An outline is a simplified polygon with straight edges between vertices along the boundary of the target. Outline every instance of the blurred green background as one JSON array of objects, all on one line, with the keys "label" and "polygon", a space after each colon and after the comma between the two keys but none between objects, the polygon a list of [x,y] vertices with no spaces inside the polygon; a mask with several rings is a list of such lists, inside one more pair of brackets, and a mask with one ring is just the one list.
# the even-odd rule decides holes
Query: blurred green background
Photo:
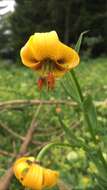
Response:
[{"label": "blurred green background", "polygon": [[[19,54],[20,48],[25,44],[29,37],[31,35],[36,32],[42,32],[56,30],[61,40],[62,41],[69,45],[74,46],[78,38],[80,33],[86,30],[90,30],[85,34],[80,53],[81,57],[81,64],[75,69],[77,77],[84,93],[85,94],[91,94],[94,100],[99,102],[107,100],[107,0],[101,0],[44,0],[39,1],[35,0],[11,0],[5,1],[0,0],[0,5],[0,102],[11,100],[25,99],[30,100],[30,99],[61,100],[71,100],[69,96],[67,96],[62,87],[60,81],[57,81],[55,90],[51,92],[43,91],[42,94],[38,91],[36,84],[36,73],[27,68],[22,65]],[[57,117],[57,110],[60,109],[61,115],[67,125],[71,127],[77,137],[88,139],[88,143],[91,143],[89,135],[84,125],[82,115],[78,107],[71,107],[67,105],[62,105],[58,104],[56,105],[43,105],[37,120],[38,124],[38,128],[33,137],[33,140],[37,141],[37,145],[31,144],[28,149],[28,153],[34,150],[33,154],[35,157],[43,145],[43,144],[52,141],[60,140],[62,142],[66,142],[66,140]],[[63,150],[54,148],[55,149],[50,150],[48,155],[43,160],[44,165],[48,167],[60,170],[61,174],[61,178],[67,186],[69,190],[76,189],[97,190],[93,175],[96,169],[92,162],[89,162],[86,154],[83,149],[74,148],[76,149],[67,148]],[[0,110],[0,125],[8,126],[13,131],[23,136],[25,135],[37,106],[20,106]],[[4,175],[13,158],[11,153],[15,153],[19,150],[21,143],[20,139],[16,138],[10,134],[0,126],[0,176]],[[97,110],[99,124],[98,131],[98,137],[102,143],[102,147],[106,158],[107,146],[107,139],[106,135],[107,131],[107,106],[99,106]],[[20,190],[24,188],[14,179],[9,188],[13,190],[18,188]],[[3,154],[2,149],[6,151],[7,155]],[[51,189],[58,189],[56,187]]]},{"label": "blurred green background", "polygon": [[[35,0],[14,0],[16,1],[10,0],[1,0],[0,3],[1,4],[0,8],[1,12],[0,21],[0,51],[2,56],[13,57],[11,58],[17,59],[19,56],[19,50],[25,43],[28,40],[29,36],[36,32],[43,32],[47,31],[56,30],[62,41],[70,44],[74,44],[77,40],[80,33],[86,30],[90,30],[89,31],[84,40],[82,49],[86,52],[84,53],[90,55],[88,56],[96,57],[107,53],[107,0],[58,0],[60,1],[54,0],[43,0],[39,1]],[[8,3],[2,3],[6,1]],[[6,12],[7,9],[7,14]]]}]

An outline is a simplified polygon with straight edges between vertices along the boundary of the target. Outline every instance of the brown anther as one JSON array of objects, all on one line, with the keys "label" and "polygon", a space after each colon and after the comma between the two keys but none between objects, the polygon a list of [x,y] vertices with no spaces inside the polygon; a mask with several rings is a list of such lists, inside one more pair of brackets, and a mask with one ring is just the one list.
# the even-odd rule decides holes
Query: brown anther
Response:
[{"label": "brown anther", "polygon": [[50,89],[54,89],[55,83],[55,78],[53,74],[53,73],[50,72],[47,77],[47,83],[48,91]]},{"label": "brown anther", "polygon": [[42,90],[43,87],[45,83],[45,78],[41,77],[38,79],[37,86],[38,84],[38,89],[41,90]]}]

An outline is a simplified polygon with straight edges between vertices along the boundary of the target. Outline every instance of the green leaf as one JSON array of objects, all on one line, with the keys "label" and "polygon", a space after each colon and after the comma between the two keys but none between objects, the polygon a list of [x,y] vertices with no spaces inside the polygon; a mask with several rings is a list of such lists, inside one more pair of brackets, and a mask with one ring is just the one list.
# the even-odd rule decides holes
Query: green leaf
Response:
[{"label": "green leaf", "polygon": [[95,177],[97,178],[98,184],[103,188],[101,189],[105,189],[103,190],[107,189],[107,182],[106,177],[104,180],[103,178],[103,174],[102,172],[102,176],[100,172],[100,176],[97,174],[95,174]]},{"label": "green leaf", "polygon": [[83,103],[83,107],[85,115],[88,116],[89,121],[94,131],[95,132],[97,128],[97,118],[96,109],[93,103],[92,98],[91,96],[87,96],[84,101]]},{"label": "green leaf", "polygon": [[107,171],[106,173],[107,170],[106,163],[102,162],[102,160],[100,158],[98,151],[95,149],[90,149],[89,147],[87,154],[91,161],[92,160],[96,166],[98,171],[101,175],[104,180],[107,178]]},{"label": "green leaf", "polygon": [[65,74],[64,79],[63,77],[62,85],[65,91],[72,99],[80,104],[81,103],[81,99],[76,85],[73,77],[71,72],[67,72],[69,73]]},{"label": "green leaf", "polygon": [[72,145],[72,146],[76,147],[81,148],[81,147],[86,148],[85,143],[83,140],[77,137],[76,136],[73,132],[65,123],[61,118],[60,114],[58,114],[58,118],[62,128],[63,128],[63,129],[65,133],[66,137],[68,140]]},{"label": "green leaf", "polygon": [[75,46],[75,50],[79,53],[81,45],[83,39],[84,33],[85,35],[88,31],[89,30],[85,31],[81,33],[77,42]]},{"label": "green leaf", "polygon": [[64,143],[64,145],[61,141],[61,143],[57,142],[52,142],[54,143],[50,143],[46,145],[41,149],[36,158],[36,162],[37,161],[41,162],[43,159],[43,158],[51,148],[56,147],[72,147],[72,145],[67,143]]}]

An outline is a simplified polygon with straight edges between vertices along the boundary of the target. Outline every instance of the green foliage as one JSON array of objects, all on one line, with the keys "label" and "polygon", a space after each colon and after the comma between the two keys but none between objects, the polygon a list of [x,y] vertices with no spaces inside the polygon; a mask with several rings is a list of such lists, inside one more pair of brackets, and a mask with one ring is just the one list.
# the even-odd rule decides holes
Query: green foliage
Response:
[{"label": "green foliage", "polygon": [[91,96],[87,96],[83,103],[84,111],[87,118],[88,115],[89,121],[90,123],[93,128],[94,133],[96,128],[97,130],[97,118],[96,109],[93,102],[92,101],[92,97]]},{"label": "green foliage", "polygon": [[[63,125],[59,121],[56,113],[56,109],[58,106],[61,110],[61,120],[66,126],[70,126],[69,138],[72,136],[72,145],[74,140],[78,143],[71,148],[63,149],[64,148],[59,149],[55,148],[51,149],[47,156],[42,161],[45,166],[56,169],[60,170],[61,176],[65,183],[67,183],[69,187],[73,186],[73,189],[100,189],[99,182],[105,186],[105,180],[104,176],[106,170],[99,160],[98,157],[99,151],[98,146],[93,143],[90,134],[83,121],[83,117],[81,114],[81,110],[78,106],[76,107],[71,107],[67,105],[53,105],[49,106],[43,105],[38,118],[38,128],[32,139],[43,143],[46,142],[55,141],[66,143],[69,141],[65,138],[65,134],[62,133],[62,129]],[[19,67],[15,65],[11,65],[1,62],[0,67],[0,81],[1,85],[0,88],[0,99],[1,101],[17,99],[37,99],[41,97],[37,89],[36,82],[36,73],[35,73],[24,67]],[[106,59],[102,58],[95,60],[87,60],[87,63],[82,62],[79,68],[76,69],[78,78],[82,87],[86,94],[91,94],[94,100],[99,101],[105,100],[107,95],[105,90],[102,91],[106,86],[107,77],[106,72]],[[26,130],[29,126],[33,115],[37,107],[38,106],[18,107],[18,106],[14,108],[1,110],[0,115],[0,120],[3,124],[7,125],[14,131],[24,136]],[[93,123],[97,135],[98,145],[100,145],[102,149],[104,157],[107,161],[106,152],[107,143],[106,136],[107,128],[106,130],[107,121],[106,116],[107,112],[105,107],[100,107],[97,109],[98,119],[98,123],[97,128],[95,122],[96,114],[91,100],[87,97],[84,103],[85,110],[92,113],[91,122]],[[19,139],[15,138],[7,133],[2,127],[0,130],[0,148],[5,150],[9,152],[13,152],[14,146],[13,144],[15,143],[15,150],[18,152],[21,143]],[[49,100],[54,98],[58,100],[62,99],[71,100],[69,96],[67,96],[58,80],[55,92],[48,93],[44,91],[41,98]],[[11,156],[0,156],[0,175],[4,174],[11,160]],[[33,154],[35,157],[40,149],[38,144],[36,148],[35,145],[29,145],[29,151],[35,150]],[[21,190],[22,186],[14,179],[11,185],[11,189],[17,188]],[[89,149],[89,154],[87,154],[80,142],[87,144]],[[101,172],[101,176],[96,169],[100,167]],[[97,168],[94,163],[97,161]],[[95,176],[99,180],[95,181]],[[81,147],[76,146],[80,145]],[[102,174],[103,180],[101,177]]]},{"label": "green foliage", "polygon": [[75,46],[75,49],[79,54],[80,50],[82,43],[84,35],[85,34],[89,31],[85,31],[81,33],[77,42]]}]

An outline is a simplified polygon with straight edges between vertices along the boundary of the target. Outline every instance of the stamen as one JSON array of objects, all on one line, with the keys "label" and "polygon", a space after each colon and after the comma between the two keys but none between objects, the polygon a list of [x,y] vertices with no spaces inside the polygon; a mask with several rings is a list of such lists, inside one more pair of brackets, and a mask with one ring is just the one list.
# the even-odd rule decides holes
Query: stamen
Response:
[{"label": "stamen", "polygon": [[53,74],[53,73],[50,72],[47,77],[47,84],[48,90],[52,89],[50,90],[54,89],[55,83],[55,78]]},{"label": "stamen", "polygon": [[53,60],[48,58],[46,59],[45,59],[40,62],[42,71],[42,72],[41,76],[43,76],[39,78],[38,83],[38,89],[41,90],[42,90],[43,86],[46,85],[47,85],[48,90],[50,90],[54,89],[55,84],[55,80],[54,71],[56,67],[56,62]]},{"label": "stamen", "polygon": [[55,61],[49,58],[47,58],[43,60],[39,63],[42,65],[42,76],[47,76],[49,72],[52,72],[55,68]]},{"label": "stamen", "polygon": [[37,83],[39,91],[40,90],[41,91],[45,83],[45,78],[41,77],[42,78],[39,78]]}]

